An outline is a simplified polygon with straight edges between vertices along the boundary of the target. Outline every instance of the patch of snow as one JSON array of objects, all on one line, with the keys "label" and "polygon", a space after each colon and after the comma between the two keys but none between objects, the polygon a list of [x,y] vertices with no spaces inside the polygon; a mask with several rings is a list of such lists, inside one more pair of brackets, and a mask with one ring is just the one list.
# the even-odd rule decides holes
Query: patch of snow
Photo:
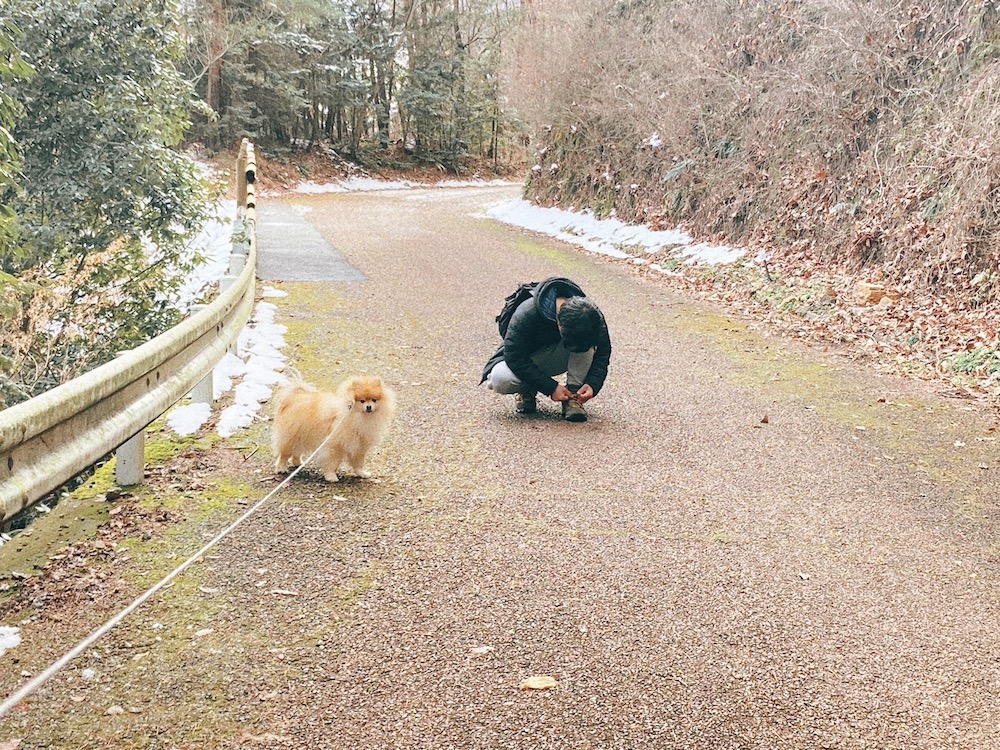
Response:
[{"label": "patch of snow", "polygon": [[0,657],[6,652],[18,646],[21,642],[20,629],[16,627],[6,626],[0,626]]},{"label": "patch of snow", "polygon": [[208,421],[211,415],[211,405],[206,403],[193,403],[175,407],[167,416],[167,424],[176,434],[182,437],[193,434],[204,424]]},{"label": "patch of snow", "polygon": [[237,346],[237,357],[246,365],[241,380],[234,389],[234,402],[220,413],[217,427],[218,435],[228,437],[253,423],[263,403],[269,400],[273,387],[286,379],[281,374],[287,360],[280,351],[285,345],[284,335],[287,331],[286,327],[275,322],[277,307],[271,303],[262,301],[257,304],[253,316],[240,335]]},{"label": "patch of snow", "polygon": [[204,294],[206,288],[228,273],[237,203],[233,200],[224,200],[217,204],[213,216],[207,222],[200,232],[189,244],[190,251],[199,253],[205,260],[186,275],[184,281],[173,303],[178,309],[186,310]]},{"label": "patch of snow", "polygon": [[244,375],[247,368],[244,360],[230,352],[222,358],[213,371],[213,399],[218,400],[233,387],[233,381],[238,379]]},{"label": "patch of snow", "polygon": [[342,181],[330,183],[318,183],[311,181],[301,182],[295,190],[295,192],[310,194],[360,192],[409,189],[417,185],[408,181],[384,181],[360,177],[352,177]]},{"label": "patch of snow", "polygon": [[[221,411],[216,428],[220,436],[229,437],[239,430],[250,426],[255,420],[262,404],[269,400],[274,386],[286,380],[281,373],[287,361],[281,351],[285,344],[286,327],[275,322],[277,308],[271,303],[262,301],[257,304],[253,315],[239,336],[235,353],[227,353],[213,369],[213,397],[217,400],[233,390],[233,403]],[[207,404],[186,404],[173,408],[167,418],[168,425],[180,436],[193,434],[211,419],[211,407]],[[265,287],[263,297],[285,297],[284,292]]]},{"label": "patch of snow", "polygon": [[[640,263],[646,262],[643,256],[668,250],[687,263],[729,264],[745,256],[745,250],[706,243],[693,243],[693,238],[682,229],[654,230],[642,225],[627,224],[615,218],[598,219],[590,209],[581,212],[536,206],[522,198],[491,207],[486,213],[489,218],[542,233],[579,246],[591,252]],[[650,264],[651,269],[664,270],[657,264]]]},{"label": "patch of snow", "polygon": [[393,190],[471,187],[503,186],[518,184],[499,179],[489,180],[476,179],[468,180],[458,180],[450,179],[431,184],[410,181],[406,180],[390,181],[358,177],[352,177],[345,180],[329,183],[318,183],[310,181],[306,181],[299,184],[295,192],[310,194],[384,191]]},{"label": "patch of snow", "polygon": [[679,253],[688,257],[687,263],[692,264],[701,262],[712,265],[717,264],[725,265],[730,264],[745,256],[745,250],[732,248],[722,245],[712,245],[705,243],[700,243],[678,249]]}]

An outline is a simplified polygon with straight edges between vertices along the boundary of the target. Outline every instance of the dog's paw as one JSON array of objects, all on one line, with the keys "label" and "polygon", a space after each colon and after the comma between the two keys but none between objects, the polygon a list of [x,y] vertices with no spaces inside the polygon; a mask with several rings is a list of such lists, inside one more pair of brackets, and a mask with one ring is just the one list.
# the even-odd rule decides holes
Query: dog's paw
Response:
[{"label": "dog's paw", "polygon": [[372,476],[371,472],[362,469],[357,471],[357,476],[364,479],[368,479]]},{"label": "dog's paw", "polygon": [[335,473],[327,473],[323,475],[325,479],[330,482],[333,483],[339,482],[339,476]]}]

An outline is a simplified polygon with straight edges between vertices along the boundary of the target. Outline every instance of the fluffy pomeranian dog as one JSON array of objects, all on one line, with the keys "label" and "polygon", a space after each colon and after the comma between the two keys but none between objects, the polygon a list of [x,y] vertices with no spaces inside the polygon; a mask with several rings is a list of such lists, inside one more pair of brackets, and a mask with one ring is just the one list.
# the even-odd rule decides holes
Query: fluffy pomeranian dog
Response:
[{"label": "fluffy pomeranian dog", "polygon": [[272,431],[272,448],[276,458],[275,471],[283,473],[291,467],[300,465],[329,437],[323,449],[316,455],[315,464],[323,470],[325,480],[339,482],[338,472],[343,464],[359,477],[367,478],[372,475],[363,468],[366,457],[384,438],[395,411],[395,394],[378,376],[355,376],[347,379],[332,393],[299,381],[294,381],[280,388],[275,397],[275,413]]}]

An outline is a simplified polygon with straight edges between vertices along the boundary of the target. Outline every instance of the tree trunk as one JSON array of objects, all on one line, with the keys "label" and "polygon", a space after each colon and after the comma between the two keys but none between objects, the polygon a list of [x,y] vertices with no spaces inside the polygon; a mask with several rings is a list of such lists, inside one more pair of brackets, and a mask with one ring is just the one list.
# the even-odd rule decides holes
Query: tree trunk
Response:
[{"label": "tree trunk", "polygon": [[208,47],[209,61],[206,82],[206,102],[214,112],[219,113],[221,104],[221,79],[223,48],[222,39],[222,33],[224,25],[224,15],[222,0],[214,0],[212,8],[212,18],[209,32]]}]

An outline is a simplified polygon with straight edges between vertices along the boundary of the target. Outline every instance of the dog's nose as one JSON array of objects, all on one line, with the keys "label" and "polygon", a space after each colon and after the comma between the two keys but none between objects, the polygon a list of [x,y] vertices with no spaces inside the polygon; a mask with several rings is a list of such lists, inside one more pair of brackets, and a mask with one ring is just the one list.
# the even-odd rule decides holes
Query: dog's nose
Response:
[{"label": "dog's nose", "polygon": [[372,405],[368,404],[367,406],[366,404],[366,411],[371,412],[373,408]]}]

